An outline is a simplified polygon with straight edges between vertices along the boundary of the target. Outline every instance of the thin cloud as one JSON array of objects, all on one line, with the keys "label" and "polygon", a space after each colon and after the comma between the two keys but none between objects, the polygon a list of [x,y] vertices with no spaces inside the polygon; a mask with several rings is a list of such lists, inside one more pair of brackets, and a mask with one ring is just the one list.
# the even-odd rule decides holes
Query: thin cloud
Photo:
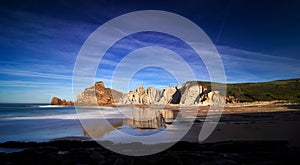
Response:
[{"label": "thin cloud", "polygon": [[38,72],[32,71],[28,71],[13,69],[0,69],[0,74],[4,74],[17,76],[30,77],[46,78],[51,79],[69,80],[73,79],[72,78],[72,76],[64,75],[55,74],[47,73]]},{"label": "thin cloud", "polygon": [[292,58],[274,56],[258,52],[254,52],[238,49],[233,48],[225,46],[220,46],[222,47],[218,47],[220,54],[221,55],[226,72],[228,82],[262,81],[268,81],[278,79],[284,79],[298,77],[300,76],[300,67],[299,65],[300,61],[296,59],[290,59]]}]

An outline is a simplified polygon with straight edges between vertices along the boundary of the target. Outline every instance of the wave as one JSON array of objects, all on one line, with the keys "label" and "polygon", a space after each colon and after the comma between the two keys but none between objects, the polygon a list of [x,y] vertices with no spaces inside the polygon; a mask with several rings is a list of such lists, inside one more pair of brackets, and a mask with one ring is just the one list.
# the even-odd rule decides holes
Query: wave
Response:
[{"label": "wave", "polygon": [[39,105],[36,107],[43,108],[49,108],[62,107],[67,107],[63,105]]},{"label": "wave", "polygon": [[24,116],[6,117],[2,118],[2,120],[29,120],[48,119],[58,119],[69,120],[88,119],[104,119],[121,118],[125,118],[122,112],[120,112],[116,110],[104,110],[100,111],[90,110],[88,111],[80,112],[69,114],[46,114],[34,116]]}]

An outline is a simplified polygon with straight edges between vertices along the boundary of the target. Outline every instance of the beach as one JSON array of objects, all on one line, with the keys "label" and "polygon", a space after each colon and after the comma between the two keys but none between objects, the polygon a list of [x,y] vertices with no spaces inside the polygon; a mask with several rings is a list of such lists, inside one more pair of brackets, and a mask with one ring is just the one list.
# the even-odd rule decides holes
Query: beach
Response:
[{"label": "beach", "polygon": [[[17,164],[23,162],[42,164],[48,163],[69,164],[79,163],[88,164],[138,164],[151,158],[146,164],[154,164],[172,159],[173,164],[218,163],[238,164],[243,163],[249,164],[254,163],[268,163],[275,164],[279,163],[295,162],[300,153],[300,135],[298,131],[300,127],[300,109],[298,104],[258,104],[240,104],[225,106],[220,119],[215,118],[221,113],[217,110],[213,110],[207,117],[209,106],[201,106],[197,107],[198,114],[187,134],[178,143],[174,142],[173,132],[180,131],[180,127],[176,127],[174,121],[178,115],[178,107],[171,105],[162,110],[150,109],[143,107],[133,113],[128,106],[120,106],[118,112],[115,107],[103,107],[99,109],[107,115],[106,119],[113,127],[98,126],[100,120],[94,111],[89,108],[82,115],[78,115],[73,107],[37,107],[32,109],[30,114],[21,114],[20,110],[15,115],[9,114],[2,115],[0,120],[1,128],[0,160],[6,164]],[[137,157],[126,156],[109,150],[98,144],[93,140],[97,140],[104,144],[108,144],[113,147],[126,144],[128,149],[135,145],[139,146],[152,146],[153,152],[159,146],[166,144],[170,146],[167,150],[147,156]],[[118,131],[129,136],[163,136],[163,140],[157,139],[156,143],[150,142],[135,142],[133,138],[128,140],[118,136]],[[205,121],[211,124],[218,122],[216,127],[206,140],[198,142],[199,134]],[[137,119],[142,116],[150,116],[158,111],[165,116],[163,123],[158,117],[150,121],[146,120],[138,123],[123,116],[131,114]],[[76,116],[91,124],[86,131]],[[190,111],[196,107],[180,107],[184,110]]]}]

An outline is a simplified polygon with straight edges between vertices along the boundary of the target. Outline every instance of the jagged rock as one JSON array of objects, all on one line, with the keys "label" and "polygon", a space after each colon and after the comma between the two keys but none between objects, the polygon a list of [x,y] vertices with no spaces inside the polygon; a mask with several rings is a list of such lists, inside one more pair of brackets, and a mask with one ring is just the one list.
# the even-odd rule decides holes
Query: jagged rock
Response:
[{"label": "jagged rock", "polygon": [[239,99],[233,96],[226,96],[226,103],[239,103]]},{"label": "jagged rock", "polygon": [[157,89],[152,88],[154,87],[150,87],[145,90],[143,86],[139,87],[135,90],[134,91],[130,91],[128,94],[124,94],[120,100],[120,103],[127,104],[150,104],[159,102],[162,91],[161,91]]},{"label": "jagged rock", "polygon": [[70,106],[74,106],[74,102],[70,101],[66,101],[64,98],[63,100],[57,97],[53,97],[50,104],[53,105],[61,105]]},{"label": "jagged rock", "polygon": [[159,102],[162,92],[161,90],[156,89],[152,87],[148,87],[147,89],[147,93],[149,97],[150,101],[150,103],[154,103]]},{"label": "jagged rock", "polygon": [[199,103],[200,96],[202,92],[202,86],[200,85],[196,82],[191,82],[193,83],[189,83],[185,84],[182,88],[182,91],[184,91],[182,96],[181,99],[181,104],[188,105],[194,105]]},{"label": "jagged rock", "polygon": [[159,104],[167,104],[172,102],[173,98],[173,96],[178,89],[175,87],[167,86],[169,87],[165,87],[167,88],[163,90],[162,97],[159,102]]},{"label": "jagged rock", "polygon": [[226,98],[217,91],[209,91],[206,86],[203,86],[197,82],[188,82],[184,84],[174,87],[168,86],[163,90],[159,90],[152,87],[145,89],[143,85],[134,90],[126,94],[122,94],[122,93],[112,89],[106,88],[103,82],[95,82],[94,86],[85,89],[82,93],[77,96],[77,105],[104,105],[116,103],[127,104],[144,104],[148,105],[153,104],[170,104],[193,105],[210,105],[216,103],[225,103]]},{"label": "jagged rock", "polygon": [[218,104],[224,104],[225,102],[225,96],[222,96],[219,91],[212,91],[208,93],[208,95],[207,100],[203,103],[207,105]]},{"label": "jagged rock", "polygon": [[203,104],[203,102],[207,100],[209,91],[208,91],[207,87],[203,86],[197,82],[186,82],[181,88],[181,92],[183,93],[181,99],[180,103],[183,105],[194,105]]},{"label": "jagged rock", "polygon": [[116,90],[108,88],[106,88],[104,82],[100,81],[98,82],[97,82],[92,86],[88,88],[85,89],[81,94],[77,95],[77,99],[76,104],[79,105],[106,105],[115,103],[119,102],[119,100],[122,96],[124,94]]},{"label": "jagged rock", "polygon": [[135,90],[123,95],[121,99],[120,98],[120,103],[125,104],[170,104],[193,105],[210,105],[214,103],[225,103],[225,97],[221,95],[218,91],[209,91],[206,86],[203,86],[197,82],[188,82],[184,84],[174,87],[169,86],[165,89],[161,91],[152,87],[150,87],[145,90],[143,86],[139,87]]}]

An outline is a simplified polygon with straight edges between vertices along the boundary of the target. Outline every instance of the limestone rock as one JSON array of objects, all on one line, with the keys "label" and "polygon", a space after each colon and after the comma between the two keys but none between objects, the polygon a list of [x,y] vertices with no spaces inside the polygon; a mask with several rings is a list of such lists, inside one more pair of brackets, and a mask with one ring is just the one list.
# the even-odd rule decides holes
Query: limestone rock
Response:
[{"label": "limestone rock", "polygon": [[225,97],[221,95],[218,91],[209,91],[206,86],[203,86],[197,82],[189,82],[185,83],[176,87],[167,86],[164,90],[160,90],[150,87],[145,90],[143,86],[139,87],[133,91],[131,91],[127,94],[124,94],[120,100],[120,103],[125,104],[170,104],[193,105],[210,105],[216,103],[225,103]]},{"label": "limestone rock", "polygon": [[207,100],[203,103],[207,105],[218,104],[224,104],[225,102],[225,96],[222,96],[219,91],[212,91],[208,93],[208,95]]},{"label": "limestone rock", "polygon": [[226,96],[226,103],[239,103],[239,99],[234,96]]},{"label": "limestone rock", "polygon": [[120,100],[120,103],[127,104],[151,104],[159,102],[162,91],[159,90],[152,87],[150,87],[145,90],[143,86],[139,87],[135,90],[134,91],[130,91],[128,94],[124,94]]},{"label": "limestone rock", "polygon": [[148,94],[150,101],[150,103],[154,103],[159,102],[161,95],[162,95],[162,91],[154,88],[153,87],[149,87],[148,89],[147,87],[147,91],[146,93]]},{"label": "limestone rock", "polygon": [[163,90],[161,99],[160,99],[159,103],[162,104],[167,104],[172,102],[173,100],[173,96],[177,91],[178,89],[175,87],[167,86],[169,87],[165,87],[167,88]]},{"label": "limestone rock", "polygon": [[207,87],[203,86],[197,82],[186,82],[181,88],[181,92],[183,93],[181,99],[180,103],[183,105],[196,105],[201,104],[201,106],[206,99],[207,101],[209,91],[208,91]]},{"label": "limestone rock", "polygon": [[187,83],[189,84],[185,84],[182,88],[183,94],[181,100],[181,104],[188,105],[194,105],[199,103],[200,95],[202,92],[202,86],[197,83]]}]

